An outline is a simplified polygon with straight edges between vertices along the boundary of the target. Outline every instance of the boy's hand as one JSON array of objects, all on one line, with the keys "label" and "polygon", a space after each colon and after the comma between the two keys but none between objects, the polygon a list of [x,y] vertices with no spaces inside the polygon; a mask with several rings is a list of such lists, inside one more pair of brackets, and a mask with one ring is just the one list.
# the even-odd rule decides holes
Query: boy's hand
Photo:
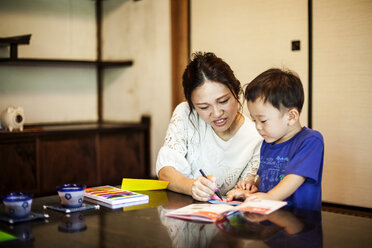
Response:
[{"label": "boy's hand", "polygon": [[251,194],[257,192],[258,190],[257,186],[255,185],[251,182],[244,181],[240,181],[240,183],[239,181],[235,187],[235,189],[239,189],[246,190]]},{"label": "boy's hand", "polygon": [[226,195],[227,202],[228,201],[230,201],[234,199],[243,199],[247,201],[251,200],[260,199],[272,199],[269,194],[260,192],[255,193],[251,194],[248,190],[236,189],[232,189],[234,190],[230,190]]},{"label": "boy's hand", "polygon": [[239,189],[234,189],[227,192],[226,196],[226,200],[229,201],[233,200],[234,199],[245,199],[249,196],[249,192],[247,190]]},{"label": "boy's hand", "polygon": [[260,182],[260,178],[259,175],[255,174],[247,173],[247,174],[242,181],[238,182],[236,186],[235,185],[235,189],[239,189],[246,190],[251,194],[257,192],[258,190],[258,186]]}]

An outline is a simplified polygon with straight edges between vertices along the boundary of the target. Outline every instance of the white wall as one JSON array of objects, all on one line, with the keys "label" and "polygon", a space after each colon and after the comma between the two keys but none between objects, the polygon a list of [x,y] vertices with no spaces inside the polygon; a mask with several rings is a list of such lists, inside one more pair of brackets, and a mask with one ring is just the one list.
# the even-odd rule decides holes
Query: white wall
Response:
[{"label": "white wall", "polygon": [[[230,65],[243,86],[262,72],[272,67],[287,68],[297,72],[303,83],[306,95],[308,91],[308,70],[307,66],[308,56],[307,5],[307,1],[279,0],[233,0],[229,1],[221,0],[191,0],[191,51],[210,51],[222,58]],[[291,40],[301,40],[301,51],[291,51]],[[307,125],[307,96],[301,116],[302,125]]]},{"label": "white wall", "polygon": [[[323,201],[372,208],[372,202],[372,166],[372,158],[370,150],[372,146],[372,71],[372,2],[368,0],[346,0],[342,1],[332,0],[327,1],[315,0],[313,4],[313,128],[322,132],[325,140],[325,155],[323,179]],[[242,83],[247,83],[261,72],[271,66],[287,67],[298,72],[307,92],[308,76],[308,38],[307,1],[287,0],[233,0],[229,1],[217,0],[191,0],[191,50],[212,51],[226,60],[231,66]],[[290,52],[290,40],[301,40],[301,52]],[[302,116],[306,118],[308,104],[306,100]],[[306,120],[301,119],[302,124],[307,125]]]},{"label": "white wall", "polygon": [[96,59],[96,25],[94,21],[95,17],[95,5],[94,1],[84,0],[77,1],[69,0],[60,0],[56,1],[50,0],[35,0],[31,1],[25,0],[2,0],[0,3],[0,37],[14,36],[24,34],[32,34],[30,45],[23,45],[18,48],[20,57],[52,58],[67,59]]},{"label": "white wall", "polygon": [[314,76],[313,80],[314,96],[313,127],[323,133],[325,140],[325,157],[323,179],[323,200],[325,201],[372,208],[372,157],[371,153],[372,141],[372,48],[372,1],[360,0],[345,0],[341,1],[333,0],[322,1],[317,0],[313,2],[314,36]]},{"label": "white wall", "polygon": [[[54,1],[48,0],[37,0],[33,1],[21,0],[2,0],[0,4],[0,37],[6,37],[27,34],[32,34],[29,45],[20,45],[18,49],[18,56],[24,58],[73,59],[87,59],[94,60],[96,56],[96,34],[94,2],[86,0],[79,1],[65,0]],[[24,67],[0,66],[0,112],[10,105],[23,106],[25,111],[26,123],[60,122],[69,121],[92,121],[97,120],[97,104],[96,75],[94,67],[52,66],[28,66]],[[0,50],[0,57],[9,57],[9,47],[2,46]]]},{"label": "white wall", "polygon": [[[134,65],[130,67],[107,69],[104,78],[104,89],[103,116],[105,120],[128,121],[139,121],[143,113],[152,117],[151,138],[151,163],[155,164],[156,155],[163,141],[171,111],[170,26],[170,7],[169,0],[149,0],[143,1],[112,0],[104,1],[103,44],[103,60],[133,59]],[[93,66],[67,66],[34,65],[32,66],[0,66],[0,111],[11,105],[25,107],[26,124],[37,123],[92,121],[97,121],[97,88],[96,71]],[[30,58],[96,60],[96,44],[95,1],[87,0],[0,0],[0,37],[5,37],[32,33],[30,45],[19,46],[19,57]],[[9,56],[9,48],[0,46],[0,57]]]}]

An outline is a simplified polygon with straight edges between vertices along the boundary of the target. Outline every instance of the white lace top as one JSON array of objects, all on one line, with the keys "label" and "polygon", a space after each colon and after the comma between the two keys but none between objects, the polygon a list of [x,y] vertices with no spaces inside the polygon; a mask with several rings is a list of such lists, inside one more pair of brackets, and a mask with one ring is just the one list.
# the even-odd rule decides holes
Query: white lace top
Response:
[{"label": "white lace top", "polygon": [[189,118],[189,107],[186,101],[176,107],[167,130],[164,144],[159,151],[156,166],[156,173],[165,166],[171,166],[187,177],[195,179],[200,175],[199,169],[201,169],[208,175],[212,175],[216,177],[216,184],[223,195],[235,186],[238,181],[242,180],[247,173],[256,174],[260,160],[259,156],[262,139],[257,132],[254,126],[254,123],[244,116],[244,123],[233,137],[227,141],[222,140],[214,131],[211,126],[205,123],[197,114],[195,110]]}]

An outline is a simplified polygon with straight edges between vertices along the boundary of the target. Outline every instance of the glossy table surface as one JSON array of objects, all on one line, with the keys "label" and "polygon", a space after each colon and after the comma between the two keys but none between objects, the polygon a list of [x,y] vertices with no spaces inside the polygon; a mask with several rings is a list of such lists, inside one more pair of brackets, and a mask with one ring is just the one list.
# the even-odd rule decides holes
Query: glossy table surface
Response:
[{"label": "glossy table surface", "polygon": [[372,247],[372,219],[368,218],[327,212],[311,212],[293,209],[282,209],[268,216],[261,216],[234,212],[222,217],[215,223],[204,224],[165,217],[165,212],[190,204],[194,202],[191,197],[164,190],[165,191],[155,191],[141,192],[149,195],[150,203],[116,210],[103,207],[97,210],[89,210],[68,215],[48,209],[43,210],[43,205],[52,205],[60,203],[57,195],[33,199],[32,212],[49,214],[49,218],[22,223],[14,224],[0,222],[0,230],[18,237],[18,240],[0,242],[0,247],[142,247],[261,247]]}]

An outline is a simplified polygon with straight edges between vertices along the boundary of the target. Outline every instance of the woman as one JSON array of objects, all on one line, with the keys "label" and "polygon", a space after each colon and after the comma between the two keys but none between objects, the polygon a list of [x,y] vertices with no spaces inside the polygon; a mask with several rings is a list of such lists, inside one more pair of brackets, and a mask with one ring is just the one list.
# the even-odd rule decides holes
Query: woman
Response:
[{"label": "woman", "polygon": [[[259,150],[262,139],[257,132],[253,123],[240,112],[241,106],[239,99],[241,87],[229,65],[220,58],[216,57],[213,53],[199,53],[194,54],[192,60],[185,69],[183,76],[183,82],[184,94],[187,101],[178,105],[174,111],[168,128],[164,144],[159,152],[156,165],[156,171],[159,179],[169,181],[168,189],[177,192],[190,195],[195,199],[201,201],[208,201],[213,195],[217,187],[223,195],[233,188],[237,182],[244,179],[248,180],[247,175],[256,174],[259,163]],[[199,173],[200,168],[210,177],[205,178]]]}]

